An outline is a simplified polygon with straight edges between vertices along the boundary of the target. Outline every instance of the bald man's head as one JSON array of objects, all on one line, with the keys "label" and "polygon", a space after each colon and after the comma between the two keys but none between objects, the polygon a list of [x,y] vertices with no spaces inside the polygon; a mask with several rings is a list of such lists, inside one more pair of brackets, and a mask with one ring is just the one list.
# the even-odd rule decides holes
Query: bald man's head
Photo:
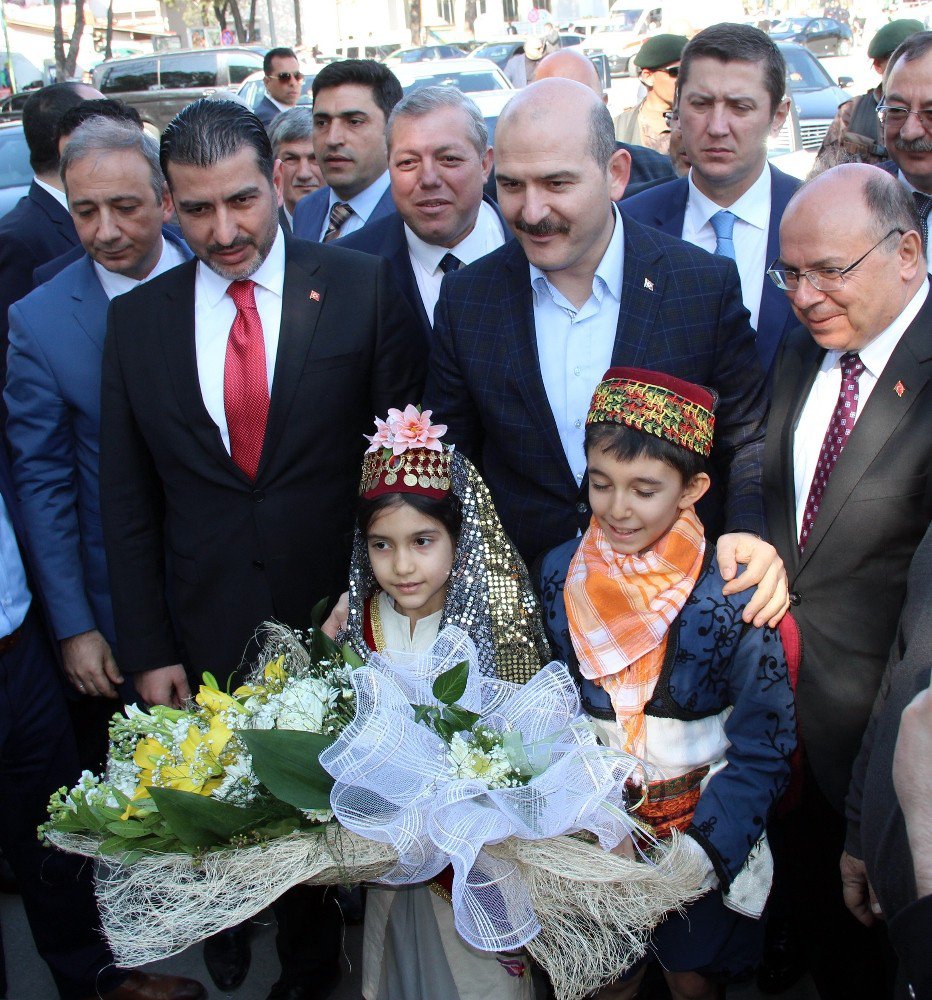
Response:
[{"label": "bald man's head", "polygon": [[544,58],[539,64],[535,74],[535,81],[552,78],[566,79],[578,82],[591,90],[607,103],[607,96],[603,89],[601,79],[591,60],[574,48],[556,50]]}]

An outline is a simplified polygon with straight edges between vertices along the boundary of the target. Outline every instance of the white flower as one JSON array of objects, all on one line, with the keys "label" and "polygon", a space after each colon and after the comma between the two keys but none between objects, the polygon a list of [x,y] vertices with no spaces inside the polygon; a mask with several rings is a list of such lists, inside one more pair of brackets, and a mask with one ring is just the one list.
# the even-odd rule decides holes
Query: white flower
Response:
[{"label": "white flower", "polygon": [[478,780],[492,788],[500,788],[511,787],[518,783],[510,762],[503,748],[500,744],[484,750],[471,739],[465,739],[461,733],[455,733],[451,739],[450,748],[447,754],[448,774],[452,779]]},{"label": "white flower", "polygon": [[132,760],[119,760],[111,758],[107,771],[107,783],[131,799],[137,788],[140,769]]},{"label": "white flower", "polygon": [[334,815],[333,811],[328,809],[323,810],[303,809],[300,811],[304,816],[312,821],[323,824],[328,822],[333,819]]},{"label": "white flower", "polygon": [[252,769],[252,760],[250,755],[245,752],[234,761],[226,765],[224,777],[220,785],[212,792],[212,796],[220,800],[237,805],[247,805],[255,799],[260,784]]}]

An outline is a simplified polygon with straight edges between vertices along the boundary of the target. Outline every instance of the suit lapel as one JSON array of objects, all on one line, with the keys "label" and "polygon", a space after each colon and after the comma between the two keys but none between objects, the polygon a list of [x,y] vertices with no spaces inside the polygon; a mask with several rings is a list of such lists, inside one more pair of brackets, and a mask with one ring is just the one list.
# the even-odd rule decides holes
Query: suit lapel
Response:
[{"label": "suit lapel", "polygon": [[533,296],[528,269],[528,260],[517,240],[505,245],[511,250],[505,265],[505,292],[500,307],[505,318],[502,328],[511,332],[508,341],[515,374],[527,410],[566,478],[575,483],[572,472],[566,457],[544,385],[541,373],[533,311]]},{"label": "suit lapel", "polygon": [[612,357],[612,365],[636,367],[642,364],[656,317],[664,292],[666,270],[657,258],[656,246],[651,239],[649,230],[630,219],[624,219],[624,264],[621,302]]},{"label": "suit lapel", "polygon": [[98,350],[102,353],[106,334],[106,318],[109,305],[109,301],[95,272],[91,258],[85,255],[81,260],[72,295],[74,300],[73,315],[77,323]]},{"label": "suit lapel", "polygon": [[33,180],[28,194],[32,201],[45,213],[49,220],[59,231],[62,237],[74,246],[79,246],[79,241],[73,221],[68,211],[51,195],[40,187]]},{"label": "suit lapel", "polygon": [[682,238],[683,227],[688,196],[688,182],[686,178],[680,178],[661,187],[665,196],[659,200],[652,224],[655,228],[670,235]]},{"label": "suit lapel", "polygon": [[[902,337],[881,374],[838,459],[827,484],[819,511],[800,562],[800,570],[804,567],[841,511],[851,493],[912,406],[919,405],[920,394],[932,374],[928,344],[928,332],[932,319],[932,303],[928,299],[919,314]],[[900,382],[905,389],[902,395],[893,388]],[[920,338],[926,341],[923,349]]]},{"label": "suit lapel", "polygon": [[432,319],[427,313],[416,280],[404,231],[404,224],[400,215],[394,214],[379,252],[391,263],[393,275],[399,288],[405,296],[421,320],[429,344],[433,326]]},{"label": "suit lapel", "polygon": [[[763,281],[759,310],[756,342],[764,372],[770,372],[788,317],[792,311],[785,293],[776,287],[765,273]],[[790,198],[798,185],[793,183],[793,179],[771,167],[771,210],[764,266],[766,268],[780,256],[779,231],[783,213]]]},{"label": "suit lapel", "polygon": [[274,445],[284,433],[295,394],[305,366],[307,355],[313,341],[322,306],[326,298],[327,286],[316,272],[319,268],[319,262],[301,248],[301,243],[286,237],[285,271],[280,332],[264,443],[257,474],[257,481],[261,478],[274,454]]}]

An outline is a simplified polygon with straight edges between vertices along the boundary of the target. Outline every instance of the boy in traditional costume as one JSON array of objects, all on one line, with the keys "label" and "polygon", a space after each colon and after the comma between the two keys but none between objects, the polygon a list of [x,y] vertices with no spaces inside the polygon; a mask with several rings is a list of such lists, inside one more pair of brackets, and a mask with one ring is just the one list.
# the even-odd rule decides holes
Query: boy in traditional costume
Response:
[{"label": "boy in traditional costume", "polygon": [[[723,597],[724,580],[693,507],[711,483],[704,467],[713,443],[714,397],[709,390],[657,372],[614,367],[596,389],[587,418],[585,441],[592,521],[585,534],[547,553],[541,567],[542,602],[547,630],[556,656],[567,662],[579,684],[583,707],[604,744],[635,754],[644,761],[644,782],[631,790],[635,811],[651,836],[662,839],[679,830],[707,863],[707,893],[681,913],[670,913],[652,935],[651,950],[663,966],[674,1000],[722,997],[724,982],[755,969],[763,943],[763,913],[772,880],[772,863],[764,832],[768,815],[787,784],[796,735],[793,696],[781,642],[776,630],[747,626],[741,619],[748,592]],[[637,993],[647,962],[598,994],[600,1000],[627,1000]]]}]

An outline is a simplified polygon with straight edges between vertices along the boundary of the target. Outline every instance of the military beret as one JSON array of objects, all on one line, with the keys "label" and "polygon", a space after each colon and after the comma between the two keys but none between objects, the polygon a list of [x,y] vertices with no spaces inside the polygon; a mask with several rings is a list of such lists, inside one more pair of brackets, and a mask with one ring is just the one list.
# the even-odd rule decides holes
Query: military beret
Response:
[{"label": "military beret", "polygon": [[909,37],[918,32],[925,30],[923,23],[915,19],[899,19],[890,22],[882,27],[874,36],[869,45],[867,54],[870,59],[879,59],[888,58],[899,45]]},{"label": "military beret", "polygon": [[688,41],[686,36],[675,34],[662,33],[650,37],[646,40],[634,58],[634,62],[637,67],[651,70],[663,67],[680,61],[683,50]]}]

